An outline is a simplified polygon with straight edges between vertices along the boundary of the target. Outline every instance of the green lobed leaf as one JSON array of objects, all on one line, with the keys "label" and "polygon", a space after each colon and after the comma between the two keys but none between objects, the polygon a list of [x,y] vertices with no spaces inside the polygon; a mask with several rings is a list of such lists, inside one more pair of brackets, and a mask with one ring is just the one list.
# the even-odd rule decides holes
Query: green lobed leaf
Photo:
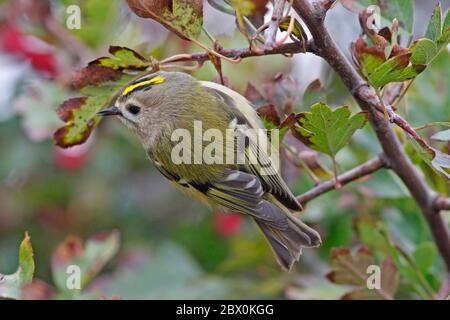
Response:
[{"label": "green lobed leaf", "polygon": [[364,112],[360,112],[352,116],[350,109],[346,106],[339,107],[333,110],[327,105],[323,103],[317,103],[311,107],[311,111],[300,113],[298,121],[299,127],[295,128],[302,138],[303,142],[313,149],[333,157],[346,145],[357,129],[361,129],[367,123],[368,115]]},{"label": "green lobed leaf", "polygon": [[58,247],[52,256],[52,273],[55,284],[62,293],[71,296],[76,296],[80,292],[77,290],[73,290],[67,287],[67,282],[69,275],[67,271],[68,266],[74,265],[80,268],[81,274],[81,290],[83,290],[95,277],[111,259],[118,252],[120,239],[119,232],[115,231],[109,233],[101,234],[87,240],[83,246],[82,240],[76,237],[69,237],[62,243]]},{"label": "green lobed leaf", "polygon": [[12,274],[8,275],[0,274],[0,298],[13,299],[20,299],[22,295],[22,288],[23,286],[32,282],[35,269],[34,257],[31,239],[27,233],[26,233],[24,238],[20,245],[19,252],[19,266],[16,272]]},{"label": "green lobed leaf", "polygon": [[426,38],[430,39],[434,42],[436,43],[441,36],[442,32],[442,19],[441,21],[442,12],[440,3],[438,2],[436,5],[428,25],[425,34]]}]

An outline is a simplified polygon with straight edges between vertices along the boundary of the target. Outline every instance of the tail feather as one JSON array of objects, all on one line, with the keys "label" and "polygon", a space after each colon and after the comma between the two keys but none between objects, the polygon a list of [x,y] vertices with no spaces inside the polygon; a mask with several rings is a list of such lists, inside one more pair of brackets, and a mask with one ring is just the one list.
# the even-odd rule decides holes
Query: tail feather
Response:
[{"label": "tail feather", "polygon": [[270,225],[263,221],[256,219],[255,220],[270,244],[277,260],[283,269],[289,271],[297,260],[298,261],[301,254],[302,247],[318,247],[321,243],[320,235],[313,229],[294,217],[288,217],[288,226],[286,229],[282,230]]}]

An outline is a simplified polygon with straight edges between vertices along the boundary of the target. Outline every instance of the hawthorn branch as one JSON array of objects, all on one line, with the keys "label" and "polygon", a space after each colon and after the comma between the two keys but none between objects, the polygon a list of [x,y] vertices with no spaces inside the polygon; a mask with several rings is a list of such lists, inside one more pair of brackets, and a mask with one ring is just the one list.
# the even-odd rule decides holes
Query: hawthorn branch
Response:
[{"label": "hawthorn branch", "polygon": [[[311,53],[315,53],[314,46],[313,42],[308,42],[306,46],[301,42],[294,42],[292,43],[286,43],[279,47],[275,48],[271,48],[260,50],[261,49],[255,50],[252,48],[226,49],[220,48],[216,51],[224,56],[234,59],[244,59],[244,58],[260,56],[282,54],[292,54],[309,52]],[[206,53],[193,53],[191,54],[181,54],[172,56],[167,58],[160,62],[162,64],[178,62],[195,62],[202,63],[206,61],[210,60],[210,56]]]},{"label": "hawthorn branch", "polygon": [[[388,163],[384,155],[381,155],[378,157],[370,160],[336,177],[340,185],[343,186],[363,177],[367,176],[373,173],[382,168],[388,168]],[[335,179],[322,182],[313,188],[303,194],[296,197],[300,204],[304,205],[308,202],[325,193],[331,190],[335,189]]]},{"label": "hawthorn branch", "polygon": [[427,221],[433,235],[435,242],[446,265],[448,274],[450,271],[450,233],[440,211],[435,204],[438,198],[437,194],[430,188],[404,151],[397,137],[390,124],[379,111],[379,107],[382,103],[375,93],[374,88],[368,85],[346,58],[333,39],[324,24],[326,9],[323,5],[322,1],[294,0],[293,7],[302,19],[310,31],[315,44],[316,53],[329,63],[329,64],[341,78],[361,108],[369,113],[369,118],[391,168],[401,179],[420,208]]}]

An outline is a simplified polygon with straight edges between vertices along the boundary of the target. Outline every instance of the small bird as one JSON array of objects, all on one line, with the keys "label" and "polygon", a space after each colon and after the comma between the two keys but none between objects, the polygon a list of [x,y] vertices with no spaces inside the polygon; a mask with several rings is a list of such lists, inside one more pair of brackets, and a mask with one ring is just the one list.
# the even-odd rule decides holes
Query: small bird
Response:
[{"label": "small bird", "polygon": [[[226,136],[229,130],[242,132],[243,129],[263,129],[262,121],[250,103],[245,97],[226,87],[212,82],[200,81],[185,73],[160,71],[138,77],[119,91],[109,107],[99,112],[100,116],[117,116],[126,127],[138,137],[145,151],[160,172],[177,187],[217,210],[238,212],[251,216],[267,238],[278,262],[284,270],[291,270],[294,262],[299,260],[302,247],[318,247],[322,242],[318,233],[295,217],[293,213],[303,209],[277,171],[266,150],[260,146],[254,135],[249,135],[246,139],[241,153],[234,145],[215,149],[215,156],[224,156],[230,153],[244,155],[247,160],[253,158],[258,160],[231,163],[217,161],[212,163],[203,159],[199,162],[178,162],[173,160],[173,150],[177,144],[172,135],[178,128],[195,135],[195,122],[201,123],[203,133],[213,128]],[[194,145],[186,151],[187,157],[191,159],[197,150]],[[205,147],[209,142],[201,140],[201,147]],[[225,144],[224,140],[218,141]]]}]

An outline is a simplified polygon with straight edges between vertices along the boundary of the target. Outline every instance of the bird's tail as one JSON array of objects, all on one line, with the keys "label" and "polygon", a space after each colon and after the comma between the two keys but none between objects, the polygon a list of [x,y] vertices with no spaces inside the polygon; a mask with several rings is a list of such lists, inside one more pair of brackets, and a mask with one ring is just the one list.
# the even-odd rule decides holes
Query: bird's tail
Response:
[{"label": "bird's tail", "polygon": [[270,244],[277,260],[282,267],[284,269],[288,271],[293,267],[294,262],[298,261],[301,254],[302,247],[318,247],[321,243],[321,239],[319,234],[313,229],[308,226],[298,219],[291,215],[288,215],[288,227],[281,229],[276,227],[256,218],[255,220]]}]

